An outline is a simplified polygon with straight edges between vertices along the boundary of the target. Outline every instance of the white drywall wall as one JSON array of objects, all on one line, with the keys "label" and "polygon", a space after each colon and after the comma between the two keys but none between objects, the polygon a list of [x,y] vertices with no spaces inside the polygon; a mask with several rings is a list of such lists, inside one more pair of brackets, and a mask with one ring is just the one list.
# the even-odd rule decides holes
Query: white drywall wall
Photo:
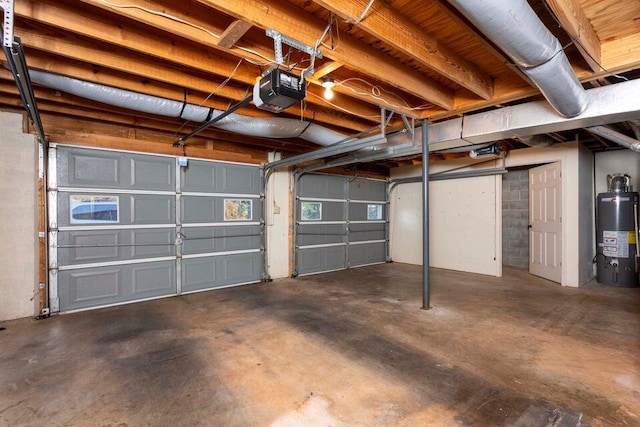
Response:
[{"label": "white drywall wall", "polygon": [[0,112],[0,190],[0,321],[35,315],[37,300],[38,260],[37,227],[37,147],[34,136],[22,132],[22,114]]},{"label": "white drywall wall", "polygon": [[[468,272],[498,276],[502,275],[501,264],[501,228],[495,225],[501,223],[501,176],[488,176],[482,177],[430,182],[430,266]],[[421,265],[422,261],[422,214],[421,183],[399,185],[394,191],[391,198],[391,256],[394,261]],[[421,172],[420,166],[405,168],[397,168],[392,171],[391,179],[411,176],[419,176]],[[431,173],[466,165],[467,160],[457,161],[431,165]],[[482,166],[481,168],[492,168],[496,166],[495,161]]]},{"label": "white drywall wall", "polygon": [[[430,182],[430,246],[431,266],[470,272],[500,276],[502,262],[501,237],[501,176]],[[592,171],[588,153],[583,150],[576,141],[542,148],[528,148],[511,151],[505,161],[505,167],[529,166],[555,162],[562,162],[562,216],[563,220],[562,241],[562,285],[576,287],[590,279],[591,259],[587,254],[591,251],[593,238],[588,229],[592,223],[590,202],[592,192],[588,176]],[[422,264],[421,184],[404,184],[397,188],[391,198],[391,255],[393,261]],[[446,169],[453,169],[473,161],[466,158],[431,164],[431,173]],[[391,173],[392,178],[419,176],[421,171],[419,166],[394,168]],[[500,165],[499,161],[481,167],[496,167]]]},{"label": "white drywall wall", "polygon": [[290,173],[286,171],[273,173],[269,179],[266,196],[267,210],[267,259],[269,275],[273,279],[289,277],[290,273],[290,199],[291,195],[290,188]]},{"label": "white drywall wall", "polygon": [[592,261],[595,251],[595,206],[594,183],[594,154],[584,146],[580,145],[579,148],[579,249],[580,253],[579,274],[579,283],[582,284],[592,279],[595,275],[595,265]]}]

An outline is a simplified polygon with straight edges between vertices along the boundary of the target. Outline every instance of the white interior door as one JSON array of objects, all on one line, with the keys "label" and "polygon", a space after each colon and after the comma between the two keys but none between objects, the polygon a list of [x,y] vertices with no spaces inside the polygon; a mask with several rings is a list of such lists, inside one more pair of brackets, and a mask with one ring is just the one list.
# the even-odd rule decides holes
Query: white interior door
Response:
[{"label": "white interior door", "polygon": [[562,254],[561,247],[562,220],[561,203],[562,198],[561,191],[561,164],[557,162],[530,169],[529,174],[530,235],[530,273],[556,282],[560,283],[562,278],[561,269]]}]

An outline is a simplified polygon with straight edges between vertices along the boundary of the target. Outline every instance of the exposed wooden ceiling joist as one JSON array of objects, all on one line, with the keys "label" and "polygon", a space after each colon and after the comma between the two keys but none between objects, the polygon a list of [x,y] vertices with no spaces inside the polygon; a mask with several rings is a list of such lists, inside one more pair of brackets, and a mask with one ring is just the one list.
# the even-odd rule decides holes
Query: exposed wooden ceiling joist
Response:
[{"label": "exposed wooden ceiling joist", "polygon": [[[416,25],[412,23],[399,13],[381,2],[374,2],[371,7],[358,25],[366,31],[429,68],[464,87],[484,99],[490,99],[493,94],[493,85],[491,77],[446,48],[433,37]],[[369,0],[354,0],[347,2],[340,0],[313,0],[344,19],[356,21],[368,7]]]},{"label": "exposed wooden ceiling joist", "polygon": [[[275,63],[274,41],[264,33],[268,27],[311,47],[328,27],[329,31],[319,47],[324,57],[315,59],[315,75],[307,79],[307,95],[303,103],[288,108],[278,117],[299,118],[351,135],[379,123],[381,106],[419,119],[428,118],[433,122],[541,96],[511,63],[509,58],[445,0],[375,0],[360,22],[354,22],[371,2],[367,0],[344,2],[333,0],[80,0],[21,0],[16,3],[15,33],[22,39],[30,68],[121,89],[222,110],[244,98],[255,85],[255,78]],[[625,73],[625,78],[638,79],[640,66],[640,30],[636,19],[640,14],[640,3],[620,0],[526,0],[549,29],[566,45],[573,38],[580,42],[564,47],[576,75],[583,83],[598,79],[614,82],[613,73]],[[70,139],[88,140],[72,121],[88,126],[85,134],[136,135],[136,127],[144,138],[161,137],[166,143],[184,121],[150,115],[36,87],[36,94],[56,136],[65,134],[59,123],[68,123]],[[212,128],[193,143],[205,146],[215,139],[229,144],[225,149],[238,150],[273,149],[284,144],[286,153],[307,149],[312,144],[297,140],[285,141],[230,134]],[[0,69],[0,106],[13,112],[18,100],[9,72]],[[283,67],[299,74],[312,61],[308,53],[285,46]],[[336,80],[334,100],[324,100],[321,84],[325,76]],[[250,104],[238,112],[251,117],[277,117]],[[62,120],[54,121],[55,109]],[[402,159],[387,164],[403,164]]]},{"label": "exposed wooden ceiling joist", "polygon": [[[323,54],[332,59],[342,63],[352,69],[386,83],[400,88],[409,93],[430,101],[443,108],[449,110],[453,108],[453,92],[449,90],[436,82],[406,67],[392,61],[381,52],[362,43],[347,34],[342,34],[339,43],[332,48],[323,50]],[[197,0],[201,3],[240,19],[244,19],[264,29],[271,28],[283,34],[288,35],[310,46],[314,46],[323,33],[327,24],[310,15],[305,16],[303,12],[280,0],[270,1],[267,8],[258,0],[231,1],[223,0]]]},{"label": "exposed wooden ceiling joist", "polygon": [[601,70],[601,50],[600,41],[591,23],[588,19],[583,10],[579,0],[545,0],[561,24],[568,33],[572,39],[576,40],[577,46],[585,59],[593,71],[598,72]]}]

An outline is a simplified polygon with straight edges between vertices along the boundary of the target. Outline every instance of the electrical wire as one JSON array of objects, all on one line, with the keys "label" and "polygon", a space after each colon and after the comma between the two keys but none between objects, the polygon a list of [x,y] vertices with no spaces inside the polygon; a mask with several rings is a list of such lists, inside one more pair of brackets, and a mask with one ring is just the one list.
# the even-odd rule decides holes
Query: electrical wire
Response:
[{"label": "electrical wire", "polygon": [[[369,96],[382,102],[391,107],[399,109],[407,109],[411,111],[426,110],[433,107],[431,104],[423,104],[412,108],[408,103],[397,94],[381,87],[373,84],[361,78],[349,78],[341,81],[336,81],[336,84],[340,85],[358,95],[365,96]],[[346,83],[353,80],[360,81],[370,86],[371,86],[371,92],[366,92],[360,91],[345,84]],[[386,92],[400,100],[404,105],[396,104],[389,101],[381,96],[382,91]]]},{"label": "electrical wire", "polygon": [[[397,108],[408,109],[412,111],[421,110],[431,108],[430,103],[415,107],[411,107],[406,101],[396,94],[360,78],[351,78],[340,82],[335,82],[342,85],[351,80],[359,80],[366,84],[371,86],[371,93],[362,92],[348,86],[344,86],[352,92],[362,96],[369,96],[393,108]],[[136,9],[155,16],[159,16],[191,27],[204,32],[216,40],[220,38],[220,35],[204,27],[194,23],[165,12],[151,9],[135,4],[119,4],[113,3],[107,0],[101,0],[102,3],[112,8],[127,9]],[[200,107],[212,96],[229,82],[239,67],[243,60],[260,67],[276,65],[275,59],[269,57],[253,49],[240,46],[236,46],[233,50],[237,49],[256,56],[265,60],[264,62],[257,61],[250,58],[244,58],[237,64],[232,73],[199,104]],[[305,59],[301,60],[289,67],[289,70],[297,70],[301,71],[303,76],[308,70],[314,69],[316,56],[312,54],[310,59]],[[327,46],[323,42],[327,34],[334,34],[330,32],[335,23],[334,15],[331,14],[329,21],[321,35],[316,41],[314,45],[314,51],[318,50],[319,46],[323,45],[330,49],[334,49],[336,46]],[[381,96],[383,91],[395,97],[405,105],[397,104],[390,102]],[[359,18],[352,23],[358,24],[365,17],[375,0],[371,0]],[[366,118],[373,118],[373,116],[364,116],[345,109],[325,100],[330,105],[338,109],[354,115]],[[309,66],[304,68],[296,66],[306,61],[310,62]],[[181,125],[176,134],[182,130],[189,122],[189,120]],[[336,34],[338,34],[338,28],[336,25]]]},{"label": "electrical wire", "polygon": [[316,94],[308,92],[307,93],[307,94],[315,97],[323,101],[327,104],[332,106],[333,107],[346,113],[357,116],[363,118],[372,118],[376,119],[380,118],[380,115],[366,115],[360,114],[339,106],[331,102],[325,98]]},{"label": "electrical wire", "polygon": [[163,17],[192,27],[204,32],[217,39],[221,36],[203,27],[193,23],[187,21],[170,14],[163,12],[155,10],[150,9],[139,5],[131,4],[118,4],[112,3],[107,0],[101,0],[102,3],[113,8],[130,9],[137,9],[153,15]]},{"label": "electrical wire", "polygon": [[[231,74],[212,91],[208,94],[200,104],[198,104],[198,107],[202,107],[216,92],[222,88],[227,85],[234,75],[243,61],[242,58],[237,64]],[[177,137],[178,133],[187,125],[191,122],[187,119],[176,131],[173,137]],[[186,102],[186,95],[185,97],[185,104]]]},{"label": "electrical wire", "polygon": [[366,15],[369,11],[373,4],[375,0],[370,0],[370,1],[361,14],[355,21],[351,19],[347,19],[346,22],[349,23],[353,23],[354,25],[358,25],[365,17]]},{"label": "electrical wire", "polygon": [[[122,9],[136,9],[153,15],[158,16],[186,25],[204,32],[217,40],[222,36],[204,27],[165,12],[160,11],[133,4],[116,4],[106,0],[101,0],[102,3],[110,7]],[[254,65],[265,66],[275,63],[275,60],[255,50],[237,45],[233,50],[237,49],[264,59],[267,62],[260,62],[249,58],[245,58],[246,61]]]}]

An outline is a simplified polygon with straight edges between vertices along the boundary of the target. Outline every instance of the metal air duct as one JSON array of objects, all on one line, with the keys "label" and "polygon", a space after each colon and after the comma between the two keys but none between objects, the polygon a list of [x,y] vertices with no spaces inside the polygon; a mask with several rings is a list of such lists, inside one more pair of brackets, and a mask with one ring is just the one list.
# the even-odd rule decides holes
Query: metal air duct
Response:
[{"label": "metal air duct", "polygon": [[[204,122],[224,112],[210,108],[121,89],[72,78],[35,70],[28,70],[32,82],[57,90],[110,105],[142,112],[172,117],[177,117],[196,122]],[[297,137],[319,145],[330,145],[344,139],[346,135],[342,134],[307,121],[287,118],[255,118],[233,113],[213,125],[221,129],[240,134],[269,138],[290,138]]]},{"label": "metal air duct", "polygon": [[640,152],[640,141],[635,139],[616,131],[605,126],[596,126],[592,127],[584,128],[588,131],[594,134],[602,137],[608,140],[616,143],[624,147],[636,152]]},{"label": "metal air duct", "polygon": [[564,117],[574,117],[584,112],[588,105],[588,100],[584,89],[575,75],[560,43],[544,25],[525,0],[448,0],[456,8],[493,42],[505,52],[538,88],[552,106]]}]

